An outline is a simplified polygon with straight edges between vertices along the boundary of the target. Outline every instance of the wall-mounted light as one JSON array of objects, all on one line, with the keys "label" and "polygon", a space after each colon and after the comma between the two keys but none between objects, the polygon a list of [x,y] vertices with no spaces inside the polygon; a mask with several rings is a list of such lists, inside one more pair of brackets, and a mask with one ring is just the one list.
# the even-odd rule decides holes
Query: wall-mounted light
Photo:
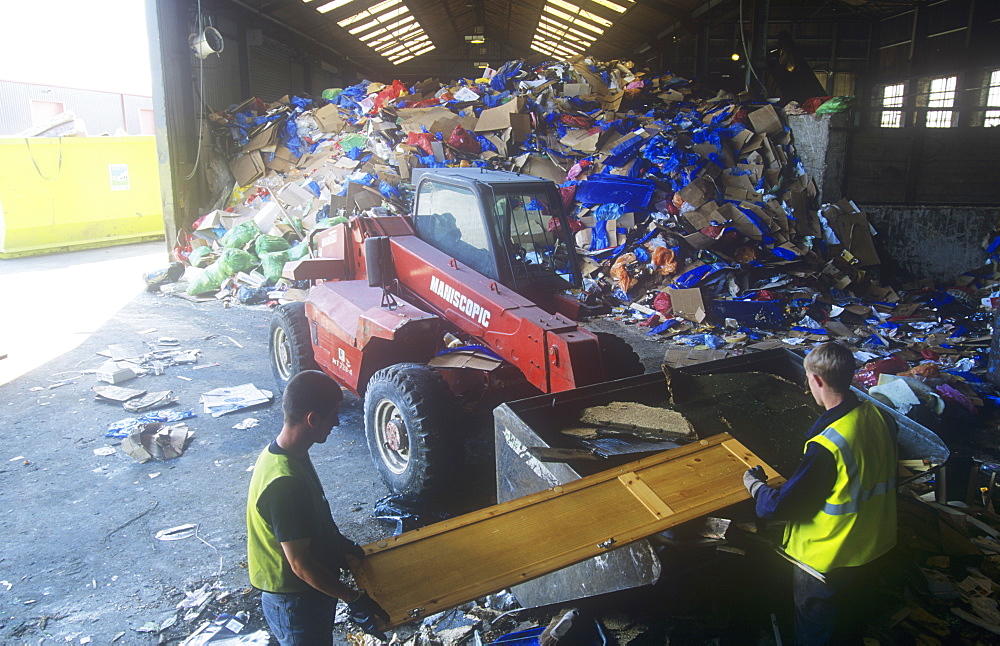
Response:
[{"label": "wall-mounted light", "polygon": [[734,61],[738,61],[740,60],[740,56],[738,53],[734,53],[731,55],[731,59]]},{"label": "wall-mounted light", "polygon": [[474,65],[477,68],[481,69],[485,69],[489,68],[490,64],[487,62],[475,62]]},{"label": "wall-mounted light", "polygon": [[472,35],[466,35],[465,38],[466,41],[472,44],[480,44],[485,43],[485,37],[481,34],[474,34]]}]

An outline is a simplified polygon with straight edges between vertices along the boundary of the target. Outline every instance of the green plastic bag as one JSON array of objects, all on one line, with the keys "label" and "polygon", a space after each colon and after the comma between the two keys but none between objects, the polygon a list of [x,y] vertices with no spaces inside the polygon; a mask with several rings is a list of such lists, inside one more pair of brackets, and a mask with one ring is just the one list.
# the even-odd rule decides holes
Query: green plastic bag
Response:
[{"label": "green plastic bag", "polygon": [[263,254],[273,252],[284,251],[290,248],[290,244],[282,237],[263,234],[254,239],[254,251],[261,258]]},{"label": "green plastic bag", "polygon": [[367,136],[362,133],[353,133],[343,137],[340,142],[343,150],[346,152],[356,148],[364,148],[367,144]]},{"label": "green plastic bag", "polygon": [[241,271],[246,271],[252,268],[258,264],[258,259],[252,254],[241,249],[224,249],[222,254],[216,262],[221,268],[227,277]]},{"label": "green plastic bag", "polygon": [[288,259],[294,261],[301,260],[309,256],[309,246],[304,240],[287,250]]},{"label": "green plastic bag", "polygon": [[262,233],[256,222],[252,220],[248,220],[235,226],[227,232],[220,241],[223,247],[234,248],[241,248]]},{"label": "green plastic bag", "polygon": [[261,263],[261,269],[267,280],[268,284],[275,284],[282,276],[282,271],[284,266],[289,260],[289,255],[288,251],[278,251],[276,252],[264,253],[260,255]]},{"label": "green plastic bag", "polygon": [[324,100],[331,101],[341,94],[344,91],[340,88],[329,88],[322,91],[321,96]]},{"label": "green plastic bag", "polygon": [[188,295],[196,295],[217,290],[226,278],[217,262],[215,262],[206,267],[189,285],[187,291]]},{"label": "green plastic bag", "polygon": [[212,248],[209,246],[202,246],[194,248],[190,255],[189,253],[188,262],[193,267],[201,267],[205,265],[208,258],[212,256],[213,252]]},{"label": "green plastic bag", "polygon": [[258,264],[257,258],[251,253],[239,249],[225,248],[217,260],[205,268],[203,272],[190,283],[187,294],[194,295],[217,290],[228,277],[233,275],[240,271],[247,271]]},{"label": "green plastic bag", "polygon": [[843,112],[849,109],[855,98],[854,96],[837,96],[828,100],[819,106],[814,113],[819,114],[830,114]]}]

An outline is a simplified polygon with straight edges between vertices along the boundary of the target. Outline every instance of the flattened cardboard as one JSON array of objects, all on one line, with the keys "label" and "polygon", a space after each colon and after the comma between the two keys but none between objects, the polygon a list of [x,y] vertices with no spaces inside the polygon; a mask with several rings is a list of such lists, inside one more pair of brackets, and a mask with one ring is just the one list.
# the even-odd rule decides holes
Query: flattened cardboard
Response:
[{"label": "flattened cardboard", "polygon": [[265,161],[265,167],[269,170],[273,170],[280,173],[286,173],[297,165],[299,158],[287,147],[283,145],[278,145],[270,159]]},{"label": "flattened cardboard", "polygon": [[349,206],[353,205],[358,210],[362,212],[381,205],[382,203],[382,196],[378,191],[367,186],[354,182],[350,182],[348,188],[347,202]]},{"label": "flattened cardboard", "polygon": [[576,97],[591,94],[591,87],[586,83],[565,83],[563,86],[562,96],[571,97]]},{"label": "flattened cardboard", "polygon": [[577,150],[584,153],[592,153],[596,152],[602,133],[600,128],[594,128],[589,130],[579,129],[570,130],[558,141],[563,145],[569,148]]},{"label": "flattened cardboard", "polygon": [[566,181],[566,177],[567,171],[562,168],[553,162],[549,157],[540,155],[531,155],[525,162],[521,169],[522,173],[551,180],[557,184],[561,184]]},{"label": "flattened cardboard", "polygon": [[278,125],[285,123],[283,118],[264,124],[258,128],[248,142],[243,148],[243,152],[249,152],[273,146],[276,142],[279,129]]},{"label": "flattened cardboard", "polygon": [[289,208],[297,208],[309,201],[315,199],[315,195],[295,182],[290,182],[280,188],[275,194],[276,199]]},{"label": "flattened cardboard", "polygon": [[707,203],[701,207],[692,211],[688,211],[683,214],[685,218],[696,230],[700,230],[715,223],[723,223],[727,218],[719,212],[719,208],[717,203],[713,201]]},{"label": "flattened cardboard", "polygon": [[346,123],[335,104],[328,104],[316,110],[313,111],[313,116],[322,131],[327,133],[336,134],[342,131]]},{"label": "flattened cardboard", "polygon": [[710,182],[703,178],[697,178],[679,191],[678,194],[684,201],[696,207],[700,207],[713,199],[716,194],[715,186]]},{"label": "flattened cardboard", "polygon": [[680,289],[667,288],[666,290],[670,297],[674,316],[698,323],[704,322],[706,316],[706,309],[700,288]]}]

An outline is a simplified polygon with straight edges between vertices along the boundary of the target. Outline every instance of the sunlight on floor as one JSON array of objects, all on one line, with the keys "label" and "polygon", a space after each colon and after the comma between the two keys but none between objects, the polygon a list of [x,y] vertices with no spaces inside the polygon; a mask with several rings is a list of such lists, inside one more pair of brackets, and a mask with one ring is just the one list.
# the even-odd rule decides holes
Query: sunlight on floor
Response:
[{"label": "sunlight on floor", "polygon": [[[141,274],[167,266],[167,256],[163,241],[32,257],[0,260],[0,279],[7,292],[5,312],[0,318],[0,356],[7,354],[7,359],[0,359],[0,386],[77,347],[111,318],[146,287]],[[54,382],[74,375],[47,375]]]}]

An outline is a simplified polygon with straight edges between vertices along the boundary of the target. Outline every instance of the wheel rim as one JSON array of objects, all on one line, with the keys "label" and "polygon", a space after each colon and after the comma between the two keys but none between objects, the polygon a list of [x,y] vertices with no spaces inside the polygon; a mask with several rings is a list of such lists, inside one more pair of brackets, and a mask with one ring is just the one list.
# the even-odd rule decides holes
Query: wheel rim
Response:
[{"label": "wheel rim", "polygon": [[292,375],[292,358],[291,345],[288,337],[283,327],[277,326],[274,330],[272,337],[272,362],[283,381],[290,379]]},{"label": "wheel rim", "polygon": [[378,447],[380,458],[385,466],[396,475],[401,474],[407,469],[409,462],[409,451],[408,436],[404,420],[398,408],[391,400],[383,399],[377,403],[375,411],[375,437]]}]

